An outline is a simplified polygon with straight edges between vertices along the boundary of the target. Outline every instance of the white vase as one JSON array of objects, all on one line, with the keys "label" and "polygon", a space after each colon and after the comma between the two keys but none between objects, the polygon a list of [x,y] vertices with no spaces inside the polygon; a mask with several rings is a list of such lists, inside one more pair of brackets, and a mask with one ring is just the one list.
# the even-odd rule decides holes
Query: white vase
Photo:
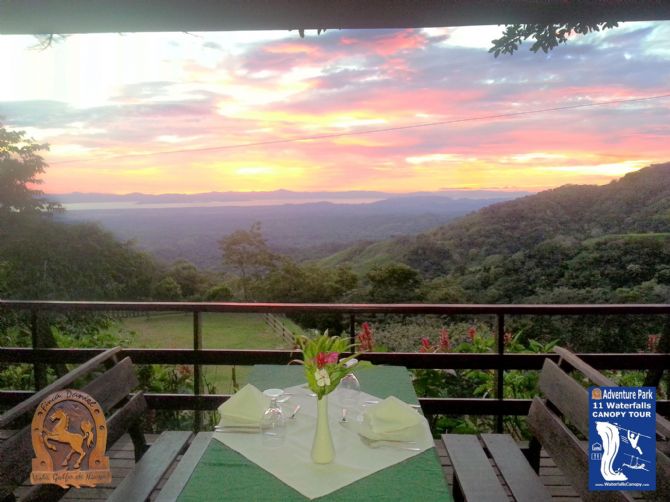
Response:
[{"label": "white vase", "polygon": [[335,454],[334,448],[329,426],[328,413],[328,406],[327,395],[322,398],[317,400],[317,424],[311,452],[311,457],[314,463],[321,464],[327,464],[333,461]]}]

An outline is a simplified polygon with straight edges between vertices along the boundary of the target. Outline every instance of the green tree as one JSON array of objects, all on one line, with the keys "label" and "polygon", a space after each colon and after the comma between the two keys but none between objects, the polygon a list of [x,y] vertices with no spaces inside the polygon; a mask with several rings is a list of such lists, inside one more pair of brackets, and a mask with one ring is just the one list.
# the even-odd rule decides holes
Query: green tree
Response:
[{"label": "green tree", "polygon": [[323,268],[314,264],[300,265],[285,257],[268,275],[264,282],[264,290],[263,299],[269,301],[286,302],[321,303],[341,301],[343,297],[356,287],[359,278],[349,269],[344,267],[333,269]]},{"label": "green tree", "polygon": [[[48,148],[27,137],[23,131],[9,131],[0,125],[0,297],[27,300],[140,300],[149,298],[156,273],[154,262],[147,255],[137,252],[130,244],[120,242],[94,224],[67,224],[43,217],[63,210],[60,205],[48,199],[35,186],[40,184],[47,165],[39,152]],[[36,321],[37,346],[52,347],[72,344],[98,347],[119,344],[121,340],[103,332],[109,327],[110,319],[100,314],[69,315],[60,313],[40,312]],[[30,344],[31,320],[26,312],[0,314],[0,343],[5,346]],[[30,382],[30,375],[24,371],[18,380],[0,369],[0,386],[9,381],[23,383]],[[67,371],[64,364],[54,366],[58,375]]]},{"label": "green tree", "polygon": [[227,285],[222,283],[212,287],[204,295],[204,301],[227,302],[233,300],[233,293],[231,289]]},{"label": "green tree", "polygon": [[153,297],[158,300],[169,301],[179,301],[182,297],[182,291],[180,286],[174,278],[170,276],[166,276],[155,285],[153,292]]},{"label": "green tree", "polygon": [[7,287],[8,279],[10,272],[10,267],[8,262],[4,261],[0,261],[0,298],[4,297],[7,293]]},{"label": "green tree", "polygon": [[10,215],[30,213],[52,213],[62,209],[61,205],[44,197],[43,192],[33,187],[43,182],[39,176],[43,174],[47,165],[38,152],[48,149],[48,145],[38,143],[27,137],[25,131],[12,131],[8,130],[0,124],[0,218],[6,218]]},{"label": "green tree", "polygon": [[375,267],[365,276],[369,282],[369,295],[370,301],[377,303],[395,303],[420,300],[422,295],[420,289],[422,282],[421,276],[418,271],[402,263],[394,263]]},{"label": "green tree", "polygon": [[6,297],[18,299],[53,300],[144,300],[151,297],[151,284],[156,281],[157,267],[149,256],[136,250],[130,243],[119,242],[113,235],[94,224],[67,224],[40,218],[16,219],[10,223],[11,231],[6,239],[0,241],[0,259],[9,264],[6,279]]},{"label": "green tree", "polygon": [[181,291],[181,295],[186,299],[198,299],[210,286],[210,282],[207,275],[203,274],[194,264],[187,260],[178,260],[172,264],[169,270],[168,275],[174,279],[179,286]]},{"label": "green tree", "polygon": [[[339,267],[335,269],[324,268],[314,264],[297,264],[290,259],[284,258],[268,275],[263,282],[263,300],[275,302],[320,303],[338,303],[348,301],[352,292],[358,284],[358,276],[347,267]],[[313,328],[322,331],[327,329],[332,334],[340,334],[346,326],[340,314],[299,313],[290,315],[291,319],[305,328]]]},{"label": "green tree", "polygon": [[424,292],[423,295],[424,299],[429,303],[441,303],[450,304],[465,303],[467,299],[466,292],[452,279],[445,277],[440,277],[424,283],[422,288]]},{"label": "green tree", "polygon": [[257,283],[271,270],[275,267],[277,256],[271,252],[261,231],[261,222],[256,222],[247,230],[238,230],[219,241],[219,245],[222,252],[224,264],[235,269],[239,273],[243,296],[245,302],[251,298],[252,283]]},{"label": "green tree", "polygon": [[619,23],[610,21],[594,22],[577,21],[564,23],[542,24],[523,24],[507,25],[501,38],[492,40],[492,46],[489,50],[496,58],[501,54],[513,54],[525,40],[532,38],[536,40],[529,49],[534,52],[541,50],[546,53],[559,45],[567,42],[570,35],[574,33],[584,35],[589,33],[617,27]]}]

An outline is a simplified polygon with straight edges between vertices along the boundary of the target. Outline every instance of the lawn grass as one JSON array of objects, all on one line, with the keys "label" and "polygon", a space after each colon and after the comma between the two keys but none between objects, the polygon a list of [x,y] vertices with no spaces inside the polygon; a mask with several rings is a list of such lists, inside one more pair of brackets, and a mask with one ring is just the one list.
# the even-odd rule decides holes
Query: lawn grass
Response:
[{"label": "lawn grass", "polygon": [[[281,349],[288,348],[287,343],[277,334],[273,333],[264,320],[263,314],[213,313],[202,313],[202,330],[203,348],[208,349],[226,348],[231,349]],[[193,315],[188,313],[164,313],[120,320],[116,328],[118,334],[131,336],[131,346],[139,348],[193,348]],[[233,391],[232,366],[206,366],[204,370],[205,379],[208,385],[213,386],[216,393],[229,393]],[[235,369],[237,382],[240,386],[246,383],[250,367],[239,366]],[[301,329],[288,319],[282,319],[285,326],[296,334],[302,333]]]}]

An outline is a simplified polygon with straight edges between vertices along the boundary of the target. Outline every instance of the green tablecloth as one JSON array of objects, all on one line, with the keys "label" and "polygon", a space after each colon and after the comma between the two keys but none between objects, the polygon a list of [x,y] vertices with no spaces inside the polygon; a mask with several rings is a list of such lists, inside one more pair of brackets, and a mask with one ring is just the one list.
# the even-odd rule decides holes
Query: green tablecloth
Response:
[{"label": "green tablecloth", "polygon": [[[308,499],[241,455],[217,441],[211,441],[179,497],[178,501],[239,500],[302,501]],[[437,453],[432,449],[392,466],[318,499],[324,501],[422,500],[422,502],[451,500]],[[393,395],[409,403],[416,403],[417,400],[406,369],[402,367],[376,366],[372,368],[360,370],[356,374],[365,392],[383,398]],[[273,387],[287,387],[304,383],[303,368],[298,366],[255,365],[248,381],[261,389]]]}]

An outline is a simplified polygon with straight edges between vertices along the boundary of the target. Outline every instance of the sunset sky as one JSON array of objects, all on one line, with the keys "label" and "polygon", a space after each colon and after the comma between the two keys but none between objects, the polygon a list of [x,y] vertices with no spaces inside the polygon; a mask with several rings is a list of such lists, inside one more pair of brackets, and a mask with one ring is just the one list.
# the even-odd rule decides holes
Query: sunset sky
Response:
[{"label": "sunset sky", "polygon": [[[416,30],[330,30],[319,36],[309,30],[304,40],[295,32],[196,33],[77,35],[42,51],[34,49],[34,37],[0,36],[3,76],[0,80],[0,120],[6,127],[26,130],[33,138],[51,144],[43,188],[46,192],[181,193],[239,190],[381,190],[393,192],[469,188],[540,190],[568,183],[602,183],[649,164],[670,161],[670,98],[495,118],[489,116],[670,94],[670,23],[628,23],[617,29],[574,39],[546,55],[531,53],[526,46],[513,56],[494,57],[486,51],[503,27],[453,28]],[[280,142],[324,135],[341,135],[313,140]],[[412,128],[404,127],[438,122],[443,124]],[[370,130],[402,128],[378,133]]]}]

